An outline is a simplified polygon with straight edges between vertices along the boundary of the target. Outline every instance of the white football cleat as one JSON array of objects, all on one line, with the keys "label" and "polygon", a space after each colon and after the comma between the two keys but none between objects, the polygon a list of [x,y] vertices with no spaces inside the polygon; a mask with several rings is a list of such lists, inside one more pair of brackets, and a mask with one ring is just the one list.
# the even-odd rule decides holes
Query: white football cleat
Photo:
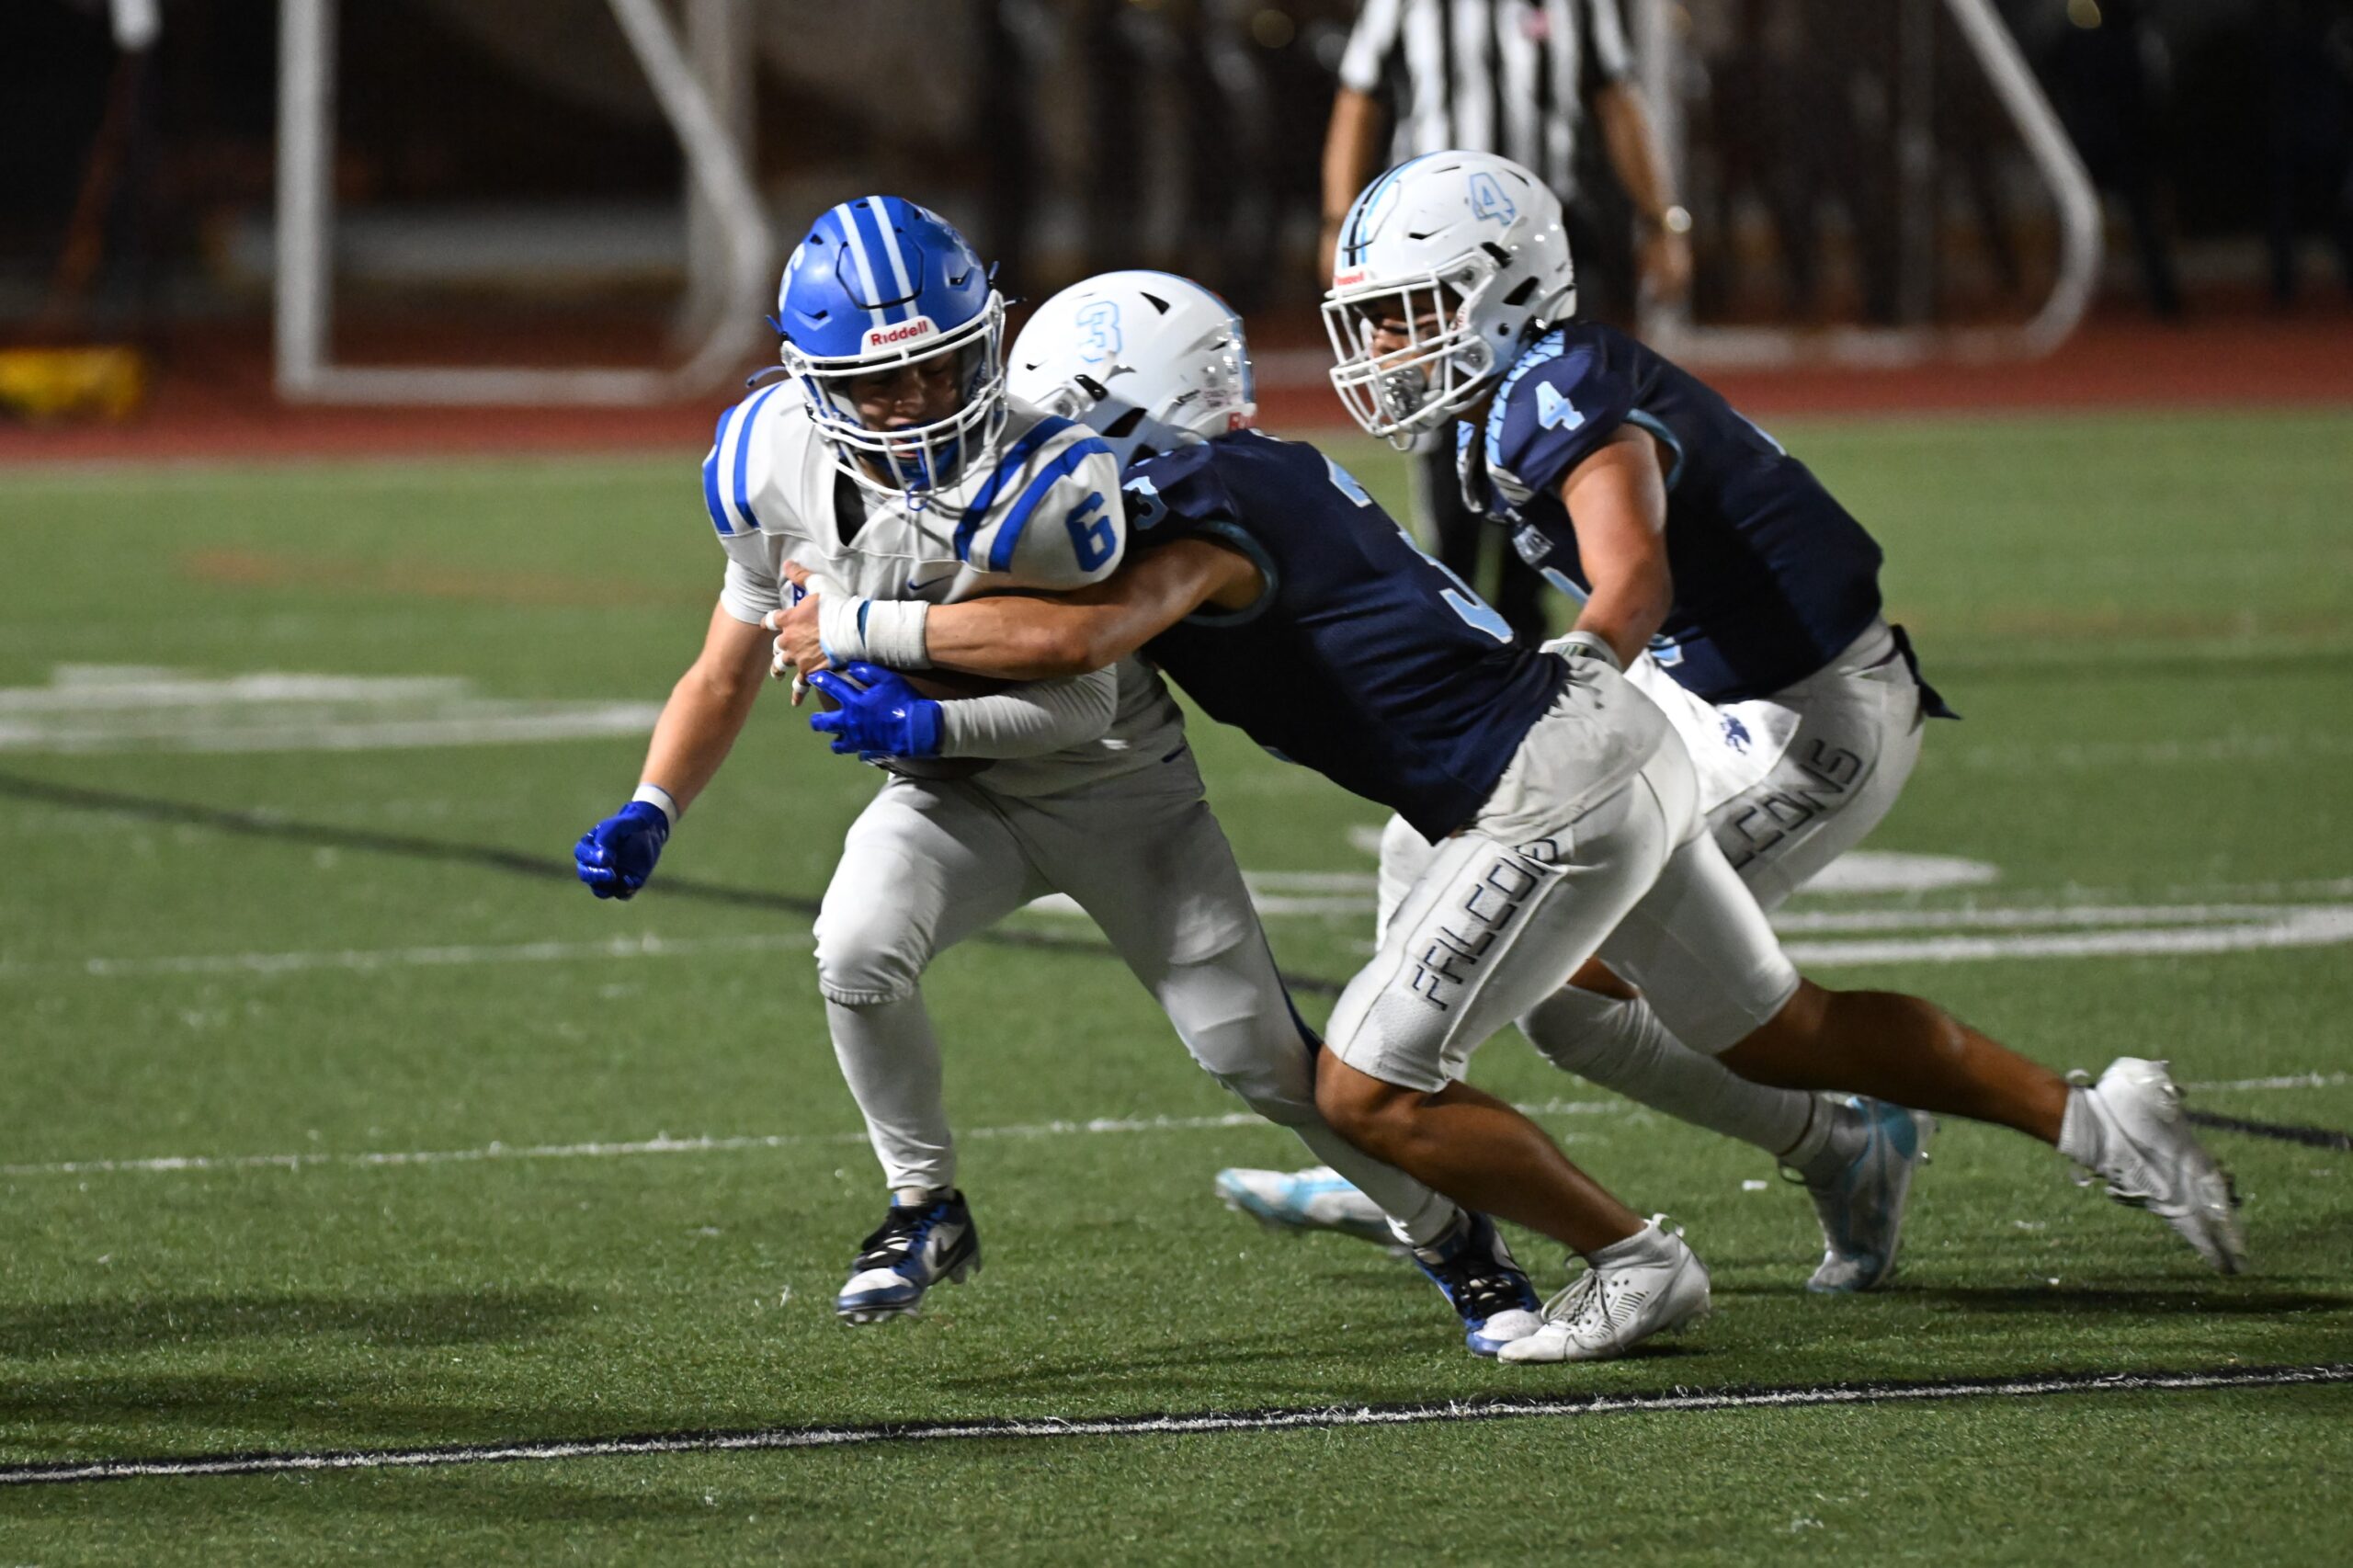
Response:
[{"label": "white football cleat", "polygon": [[2229,1176],[2198,1141],[2181,1108],[2180,1093],[2165,1062],[2120,1057],[2108,1067],[2095,1085],[2081,1091],[2081,1104],[2099,1119],[2101,1158],[2093,1169],[2116,1201],[2156,1213],[2217,1270],[2229,1275],[2245,1270],[2248,1252],[2235,1210],[2238,1201]]},{"label": "white football cleat", "polygon": [[1269,1229],[1297,1232],[1330,1230],[1391,1247],[1400,1246],[1383,1213],[1371,1199],[1329,1167],[1321,1166],[1292,1172],[1235,1167],[1220,1170],[1215,1178],[1215,1191],[1227,1206],[1254,1218]]},{"label": "white football cleat", "polygon": [[1912,1178],[1926,1157],[1926,1145],[1935,1125],[1933,1117],[1877,1099],[1847,1096],[1841,1107],[1863,1116],[1867,1140],[1853,1160],[1825,1182],[1805,1184],[1817,1211],[1826,1245],[1823,1261],[1807,1282],[1807,1290],[1818,1293],[1850,1293],[1871,1290],[1893,1275]]},{"label": "white football cleat", "polygon": [[1571,1285],[1546,1303],[1542,1326],[1534,1334],[1502,1346],[1496,1358],[1502,1362],[1525,1363],[1601,1360],[1618,1358],[1645,1338],[1686,1326],[1710,1311],[1709,1273],[1677,1232],[1664,1229],[1665,1215],[1654,1215],[1633,1240],[1647,1243],[1632,1258],[1589,1266]]}]

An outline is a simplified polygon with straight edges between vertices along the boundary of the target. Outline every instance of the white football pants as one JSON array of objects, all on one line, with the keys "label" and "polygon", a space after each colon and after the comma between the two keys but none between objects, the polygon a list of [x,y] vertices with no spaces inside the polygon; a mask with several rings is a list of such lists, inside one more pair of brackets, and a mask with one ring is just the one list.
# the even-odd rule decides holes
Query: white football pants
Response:
[{"label": "white football pants", "polygon": [[1328,1044],[1349,1065],[1391,1084],[1434,1093],[1461,1075],[1472,1051],[1493,1033],[1553,993],[1597,950],[1651,994],[1678,1036],[1722,1051],[1779,1011],[1799,981],[1756,905],[1703,828],[1691,762],[1656,706],[1606,665],[1582,659],[1550,711],[1531,729],[1483,810],[1469,827],[1438,845],[1385,923],[1377,955],[1345,991],[1330,1024]]},{"label": "white football pants", "polygon": [[[1660,703],[1696,762],[1709,832],[1762,909],[1771,910],[1869,834],[1890,811],[1918,759],[1924,726],[1918,687],[1884,621],[1875,624],[1821,672],[1768,699],[1719,711],[1651,666],[1630,677]],[[1749,1084],[1672,1036],[1646,1001],[1623,1002],[1565,986],[1518,1018],[1523,1032],[1554,1063],[1654,1108],[1784,1155],[1809,1128],[1811,1096]],[[1382,927],[1438,851],[1401,819],[1392,818],[1382,837],[1379,898]],[[1764,768],[1744,767],[1745,752],[1769,740],[1779,751]]]},{"label": "white football pants", "polygon": [[1417,1240],[1432,1240],[1453,1217],[1453,1205],[1404,1175],[1362,1154],[1325,1127],[1313,1108],[1313,1040],[1294,1017],[1236,863],[1187,750],[1156,767],[1095,787],[1032,799],[996,795],[976,783],[891,778],[851,827],[817,922],[817,963],[837,1057],[892,1190],[953,1186],[956,1160],[942,1093],[938,1048],[916,987],[933,956],[1045,893],[1063,892],[1085,909],[1164,1010],[1196,1062],[1263,1117],[1294,1130],[1320,1159],[1344,1173]]}]

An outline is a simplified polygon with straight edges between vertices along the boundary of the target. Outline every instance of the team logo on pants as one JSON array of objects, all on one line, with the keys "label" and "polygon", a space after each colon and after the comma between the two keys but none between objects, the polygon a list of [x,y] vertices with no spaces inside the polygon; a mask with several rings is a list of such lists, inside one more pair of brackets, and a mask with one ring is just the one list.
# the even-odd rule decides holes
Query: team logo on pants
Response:
[{"label": "team logo on pants", "polygon": [[1418,956],[1407,987],[1438,1011],[1450,1011],[1455,1004],[1440,994],[1445,986],[1461,987],[1472,983],[1489,950],[1518,917],[1524,903],[1539,884],[1540,877],[1517,853],[1500,853],[1480,878],[1463,890],[1456,908],[1430,931],[1430,940]]},{"label": "team logo on pants", "polygon": [[[1736,850],[1727,845],[1727,858],[1736,871],[1795,830],[1844,804],[1848,794],[1859,782],[1865,768],[1861,758],[1849,749],[1831,747],[1819,740],[1812,745],[1809,756],[1798,764],[1803,781],[1757,797],[1731,824],[1742,839]],[[1727,724],[1738,722],[1727,717]]]}]

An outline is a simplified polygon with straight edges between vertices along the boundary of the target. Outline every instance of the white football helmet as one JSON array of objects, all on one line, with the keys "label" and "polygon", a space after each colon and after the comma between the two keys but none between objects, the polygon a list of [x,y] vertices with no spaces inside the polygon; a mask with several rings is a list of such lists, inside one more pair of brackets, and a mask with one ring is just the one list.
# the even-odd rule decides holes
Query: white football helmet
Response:
[{"label": "white football helmet", "polygon": [[[1575,308],[1574,273],[1560,201],[1533,173],[1508,159],[1482,152],[1443,152],[1418,157],[1387,171],[1360,195],[1344,220],[1324,312],[1337,363],[1330,377],[1344,404],[1368,432],[1404,448],[1416,434],[1440,426],[1476,401],[1540,326],[1568,319]],[[1384,320],[1404,326],[1404,341],[1384,355],[1374,351],[1375,328]]]},{"label": "white football helmet", "polygon": [[1018,335],[1009,356],[1007,388],[1012,396],[1050,413],[1081,420],[1108,442],[1122,468],[1142,458],[1245,426],[1256,415],[1254,382],[1242,321],[1218,296],[1199,284],[1165,272],[1127,270],[1102,274],[1073,286],[1042,303]]}]

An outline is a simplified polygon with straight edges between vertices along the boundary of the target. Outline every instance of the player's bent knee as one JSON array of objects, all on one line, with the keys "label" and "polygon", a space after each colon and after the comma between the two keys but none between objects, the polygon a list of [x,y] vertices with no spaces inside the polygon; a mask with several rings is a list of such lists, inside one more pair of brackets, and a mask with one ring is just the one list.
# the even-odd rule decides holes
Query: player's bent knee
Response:
[{"label": "player's bent knee", "polygon": [[1572,984],[1560,989],[1535,1006],[1518,1021],[1522,1031],[1541,1054],[1563,1071],[1582,1074],[1608,1066],[1610,1060],[1627,1050],[1625,1021],[1635,1010],[1631,1004]]},{"label": "player's bent knee", "polygon": [[1248,1074],[1211,1074],[1222,1085],[1238,1096],[1254,1113],[1280,1127],[1307,1125],[1318,1119],[1312,1090],[1302,1085],[1295,1088],[1266,1075]]},{"label": "player's bent knee", "polygon": [[821,933],[816,956],[820,992],[828,1002],[847,1006],[875,1006],[899,1001],[915,993],[925,966],[922,955],[904,946],[854,937],[840,940],[829,940]]},{"label": "player's bent knee", "polygon": [[1773,1017],[1716,1055],[1720,1062],[1733,1073],[1754,1083],[1793,1088],[1833,1086],[1818,1084],[1813,1057],[1827,1006],[1836,994],[1802,979],[1793,994]]},{"label": "player's bent knee", "polygon": [[1424,1097],[1419,1091],[1392,1085],[1345,1066],[1327,1052],[1316,1074],[1314,1103],[1323,1119],[1338,1133],[1369,1152],[1380,1154],[1407,1134],[1411,1109]]},{"label": "player's bent knee", "polygon": [[1199,1031],[1186,1040],[1198,1063],[1224,1087],[1238,1096],[1253,1111],[1279,1125],[1301,1125],[1315,1119],[1313,1070],[1306,1041],[1287,1028],[1271,1033],[1256,1020]]}]

